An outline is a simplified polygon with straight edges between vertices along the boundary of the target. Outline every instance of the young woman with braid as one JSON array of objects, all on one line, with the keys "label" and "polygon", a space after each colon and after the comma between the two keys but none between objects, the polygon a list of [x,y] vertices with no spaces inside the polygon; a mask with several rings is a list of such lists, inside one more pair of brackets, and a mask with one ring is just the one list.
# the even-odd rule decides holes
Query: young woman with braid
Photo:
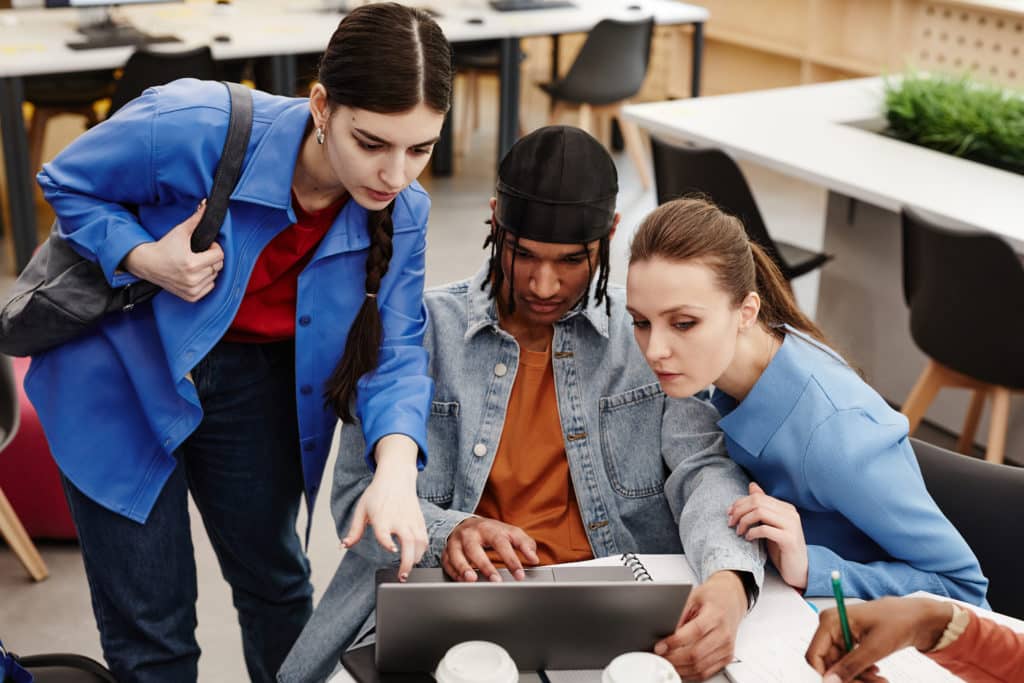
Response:
[{"label": "young woman with braid", "polygon": [[223,84],[186,79],[152,89],[76,140],[39,174],[39,183],[61,222],[62,235],[82,254],[100,265],[113,287],[147,279],[165,290],[150,302],[104,320],[96,331],[34,358],[26,384],[62,472],[81,543],[104,654],[119,681],[196,681],[199,652],[195,637],[197,584],[186,497],[192,493],[238,608],[246,663],[252,681],[270,681],[312,611],[309,565],[295,526],[301,499],[312,508],[337,421],[362,423],[368,467],[377,469],[344,542],[356,542],[368,524],[406,573],[425,550],[426,532],[415,489],[417,467],[424,464],[432,382],[426,373],[422,295],[428,196],[414,181],[427,163],[451,100],[451,49],[434,21],[421,11],[390,3],[359,7],[341,21],[322,58],[319,79],[307,101],[253,92],[253,128],[246,159],[216,243],[203,253],[191,253],[189,238],[203,213],[227,130],[230,100]]},{"label": "young woman with braid", "polygon": [[665,203],[644,219],[631,244],[626,303],[633,318],[636,339],[666,394],[677,397],[692,395],[711,385],[730,456],[751,474],[749,493],[721,512],[740,536],[765,540],[769,557],[786,582],[810,596],[831,595],[831,570],[840,569],[845,593],[864,599],[922,590],[984,605],[987,582],[971,549],[929,496],[908,439],[908,421],[891,407],[830,347],[819,329],[799,309],[777,267],[758,245],[750,242],[740,221],[707,201],[690,198]]}]

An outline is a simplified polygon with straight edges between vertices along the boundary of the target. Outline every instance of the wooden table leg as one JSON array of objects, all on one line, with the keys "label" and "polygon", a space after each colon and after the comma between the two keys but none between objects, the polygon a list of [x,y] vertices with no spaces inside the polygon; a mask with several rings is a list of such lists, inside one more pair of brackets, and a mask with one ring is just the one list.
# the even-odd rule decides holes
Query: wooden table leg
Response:
[{"label": "wooden table leg", "polygon": [[33,580],[40,581],[48,577],[48,571],[44,562],[2,490],[0,490],[0,533],[10,546]]}]

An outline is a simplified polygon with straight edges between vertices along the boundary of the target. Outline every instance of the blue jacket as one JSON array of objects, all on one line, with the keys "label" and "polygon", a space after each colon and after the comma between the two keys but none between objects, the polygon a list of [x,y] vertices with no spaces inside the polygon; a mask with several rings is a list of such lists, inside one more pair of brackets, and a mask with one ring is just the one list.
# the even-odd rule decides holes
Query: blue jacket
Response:
[{"label": "blue jacket", "polygon": [[846,594],[867,599],[922,590],[984,606],[987,582],[972,551],[954,526],[944,517],[927,491],[908,438],[908,421],[895,411],[838,356],[788,327],[784,342],[749,394],[739,405],[725,393],[716,391],[712,401],[724,416],[718,423],[725,434],[729,454],[772,496],[791,502],[799,510],[808,551],[807,596],[831,596],[830,572],[839,569]]},{"label": "blue jacket", "polygon": [[[187,374],[223,336],[236,314],[258,255],[274,236],[296,221],[291,202],[291,178],[310,116],[307,101],[255,92],[253,129],[243,169],[218,238],[226,259],[213,291],[195,304],[165,292],[130,312],[108,316],[96,331],[34,358],[25,384],[61,470],[90,498],[127,517],[143,523],[176,462],[172,453],[200,423],[203,412]],[[222,84],[187,79],[149,90],[105,122],[78,138],[38,175],[39,183],[61,222],[62,234],[84,256],[99,262],[112,286],[133,282],[133,276],[115,269],[132,247],[159,238],[194,212],[199,201],[208,195],[226,135],[229,112],[228,92]],[[296,394],[307,503],[311,510],[338,419],[323,398],[325,382],[343,353],[349,327],[364,299],[365,262],[368,249],[367,212],[354,201],[348,201],[299,277],[296,317]],[[415,183],[395,198],[394,253],[378,297],[385,337],[377,371],[359,381],[356,409],[370,449],[385,434],[408,434],[426,455],[426,421],[433,391],[422,343],[426,316],[422,301],[428,195]]]}]

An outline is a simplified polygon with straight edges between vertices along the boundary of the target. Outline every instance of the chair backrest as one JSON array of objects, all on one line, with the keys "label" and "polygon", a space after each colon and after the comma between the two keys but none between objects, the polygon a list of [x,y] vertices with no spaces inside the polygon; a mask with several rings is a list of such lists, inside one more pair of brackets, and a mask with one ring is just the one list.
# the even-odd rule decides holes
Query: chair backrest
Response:
[{"label": "chair backrest", "polygon": [[111,116],[126,103],[142,94],[149,87],[164,84],[179,78],[190,77],[207,80],[217,79],[217,68],[209,46],[203,46],[191,50],[176,52],[153,52],[143,49],[138,50],[131,55],[123,70],[122,77],[117,81],[107,116]]},{"label": "chair backrest", "polygon": [[468,41],[453,43],[452,48],[452,57],[453,63],[457,70],[473,69],[493,71],[497,72],[500,66],[500,56],[501,40],[480,40],[478,41]]},{"label": "chair backrest", "polygon": [[626,22],[609,19],[600,21],[589,33],[578,55],[566,75],[559,83],[560,96],[568,100],[596,105],[608,104],[632,98],[640,89],[647,74],[654,23],[653,17],[642,21]]},{"label": "chair backrest", "polygon": [[19,662],[33,677],[34,683],[117,683],[112,673],[100,663],[90,658],[81,655],[58,653],[19,657]]},{"label": "chair backrest", "polygon": [[919,213],[904,208],[902,219],[904,297],[910,309],[911,335],[920,349],[935,361],[978,380],[1019,389],[1024,388],[1024,291],[1024,267],[1012,247],[992,234],[955,231],[935,224]]},{"label": "chair backrest", "polygon": [[18,386],[11,358],[5,355],[0,354],[0,453],[4,450],[14,438],[18,430],[20,422],[20,404]]},{"label": "chair backrest", "polygon": [[750,239],[761,246],[785,274],[790,269],[781,257],[777,246],[769,234],[754,197],[740,168],[730,156],[720,149],[680,147],[651,137],[657,199],[659,205],[684,196],[697,194],[704,195],[726,212],[739,218],[742,222]]},{"label": "chair backrest", "polygon": [[1018,618],[1024,618],[1024,593],[1019,588],[1019,582],[1024,573],[1024,554],[1019,550],[1024,544],[1024,532],[1017,522],[1024,514],[1024,469],[992,463],[955,453],[916,439],[910,439],[928,490],[940,509],[960,532],[978,558],[983,572],[989,580],[988,599],[993,609]]}]

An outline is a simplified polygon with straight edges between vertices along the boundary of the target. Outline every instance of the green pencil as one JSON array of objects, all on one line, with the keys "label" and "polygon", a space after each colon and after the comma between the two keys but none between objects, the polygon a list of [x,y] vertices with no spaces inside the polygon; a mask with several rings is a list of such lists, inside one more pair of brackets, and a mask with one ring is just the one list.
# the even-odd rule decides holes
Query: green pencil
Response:
[{"label": "green pencil", "polygon": [[835,599],[846,650],[848,652],[853,651],[853,642],[846,611],[844,597],[840,580],[840,572],[834,569],[831,574],[831,581]]}]

